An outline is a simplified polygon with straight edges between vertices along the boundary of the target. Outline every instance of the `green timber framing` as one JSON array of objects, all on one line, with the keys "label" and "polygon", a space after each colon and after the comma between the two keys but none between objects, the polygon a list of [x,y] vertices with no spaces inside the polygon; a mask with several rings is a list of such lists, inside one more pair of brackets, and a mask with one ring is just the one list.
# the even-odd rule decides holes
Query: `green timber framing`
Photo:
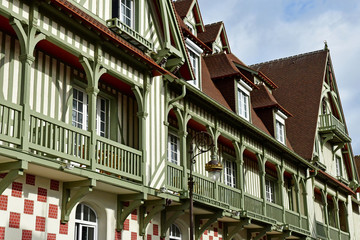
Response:
[{"label": "green timber framing", "polygon": [[[127,76],[105,68],[101,62],[102,48],[99,43],[96,47],[95,57],[84,56],[74,49],[51,36],[41,33],[34,23],[39,9],[52,13],[65,23],[96,42],[102,40],[96,33],[89,31],[79,23],[75,24],[57,10],[43,1],[32,3],[31,19],[27,24],[1,9],[1,13],[10,19],[10,23],[17,35],[21,48],[21,74],[22,89],[20,105],[1,100],[2,118],[1,129],[10,129],[3,127],[11,125],[14,129],[12,133],[8,130],[0,132],[0,140],[8,144],[0,146],[1,152],[0,158],[4,163],[0,163],[0,171],[8,173],[0,183],[0,194],[24,171],[37,172],[46,170],[48,176],[56,172],[64,180],[61,219],[66,222],[73,207],[88,193],[95,189],[105,186],[117,195],[117,229],[121,230],[126,217],[135,209],[140,207],[140,235],[144,234],[147,225],[156,214],[161,214],[161,236],[165,236],[166,231],[175,219],[186,212],[189,206],[187,190],[187,173],[183,171],[183,188],[179,190],[180,195],[165,193],[146,185],[146,175],[144,163],[150,159],[144,159],[144,142],[139,144],[140,150],[114,143],[119,150],[127,153],[135,161],[140,161],[135,170],[112,170],[100,165],[97,156],[97,141],[101,139],[96,134],[95,124],[96,98],[99,91],[98,82],[101,76],[106,73],[112,74],[130,84],[137,101],[141,139],[145,140],[145,120],[148,114],[146,107],[152,75],[164,74],[166,84],[166,103],[169,112],[173,108],[181,123],[184,143],[186,143],[187,122],[192,119],[206,126],[214,137],[224,136],[233,142],[239,167],[239,174],[242,174],[243,152],[247,149],[255,153],[262,164],[262,181],[264,181],[266,161],[271,161],[271,156],[268,151],[273,151],[280,155],[279,176],[283,176],[286,159],[299,164],[302,171],[307,171],[316,167],[286,147],[201,92],[185,81],[176,78],[156,63],[144,58],[139,61],[129,56],[128,52],[121,50],[108,41],[102,45],[117,53],[142,72],[146,80],[142,85]],[[33,53],[36,45],[43,40],[49,41],[75,54],[84,70],[88,82],[87,91],[89,95],[89,129],[86,133],[67,124],[58,122],[49,117],[39,116],[31,111],[29,105],[29,71],[34,60]],[[257,233],[256,240],[267,234],[277,237],[287,237],[294,236],[305,239],[310,236],[308,218],[298,213],[298,226],[289,224],[286,219],[286,208],[280,207],[281,215],[274,217],[267,213],[270,206],[263,196],[260,212],[253,211],[244,198],[252,198],[244,190],[223,186],[231,192],[239,193],[241,204],[235,205],[221,200],[218,193],[212,198],[204,198],[195,193],[195,205],[197,209],[205,208],[210,210],[208,214],[197,214],[195,218],[196,230],[196,238],[199,239],[203,232],[215,221],[224,221],[225,239],[231,239],[237,232],[248,228],[248,234]],[[88,138],[88,161],[84,161],[68,154],[57,152],[49,147],[40,146],[29,141],[31,133],[31,116],[41,118],[48,125],[38,137],[47,136],[54,129],[67,129]],[[185,52],[183,45],[179,42],[183,49],[177,51],[166,45],[165,50],[158,58],[173,55],[177,57],[165,67],[173,70],[177,66],[184,63],[186,57],[180,51]],[[190,110],[189,102],[199,102],[200,107],[215,117],[215,123]],[[237,129],[242,129],[239,137],[220,127],[222,122],[234,124]],[[292,173],[298,176],[298,182],[312,181],[311,174],[301,175],[300,170]],[[183,169],[187,169],[187,144],[182,144]],[[262,143],[260,150],[247,142],[248,137]],[[87,167],[77,166],[72,168],[67,164],[73,161]],[[172,32],[177,31],[175,18],[171,20]],[[100,173],[97,169],[113,172],[116,176]],[[169,1],[161,1],[162,8],[169,8]],[[177,98],[170,99],[170,94],[173,90]],[[203,226],[199,223],[204,219],[208,220]],[[213,183],[216,190],[220,183]],[[262,195],[264,195],[264,184],[262,184]],[[14,119],[9,118],[11,114],[15,115]],[[52,142],[51,138],[43,141]],[[150,75],[150,71],[158,73]]]}]

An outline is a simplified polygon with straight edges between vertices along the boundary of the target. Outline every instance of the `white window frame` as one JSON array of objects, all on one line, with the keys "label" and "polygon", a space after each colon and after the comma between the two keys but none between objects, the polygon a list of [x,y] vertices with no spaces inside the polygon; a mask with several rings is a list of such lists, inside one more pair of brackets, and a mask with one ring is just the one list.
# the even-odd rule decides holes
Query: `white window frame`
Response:
[{"label": "white window frame", "polygon": [[273,203],[275,203],[276,199],[276,185],[274,181],[270,179],[266,178],[265,181],[265,185],[266,201]]},{"label": "white window frame", "polygon": [[[87,239],[82,239],[82,238],[81,234],[84,228],[90,228],[94,229],[94,240],[97,240],[98,228],[98,218],[96,213],[90,206],[83,204],[80,203],[76,208],[76,212],[77,211],[79,206],[81,209],[81,219],[77,219],[75,216],[75,240],[88,240]],[[88,209],[93,212],[95,216],[95,222],[88,220],[84,220],[84,207],[90,208]]]},{"label": "white window frame", "polygon": [[[180,140],[178,136],[174,133],[173,132],[169,132],[168,135],[168,152],[167,150],[168,156],[168,161],[177,165],[180,165]],[[173,146],[176,146],[176,151],[174,151]],[[176,155],[176,159],[172,157]],[[172,141],[175,140],[176,140],[176,142]]]},{"label": "white window frame", "polygon": [[336,176],[338,177],[342,177],[343,173],[342,168],[342,160],[340,156],[336,155],[335,156],[336,172]]},{"label": "white window frame", "polygon": [[275,138],[280,142],[283,144],[285,144],[286,140],[285,125],[285,120],[287,119],[286,115],[285,115],[279,111],[278,110],[275,114]]},{"label": "white window frame", "polygon": [[[126,25],[132,28],[134,28],[135,24],[134,25],[135,13],[135,7],[134,0],[120,0],[119,7],[119,11],[120,21]],[[129,9],[130,13],[130,16],[129,16],[122,11]],[[130,24],[128,24],[127,20],[130,21]],[[127,4],[128,3],[130,4]]]},{"label": "white window frame", "polygon": [[[83,90],[76,87],[73,87],[73,94],[72,117],[72,125],[79,128],[84,130],[88,130],[88,98],[87,93]],[[98,95],[97,97],[96,104],[96,131],[97,135],[104,137],[108,137],[109,125],[109,100]],[[83,114],[82,121],[80,122],[78,119],[74,121],[73,117],[74,111],[78,114]],[[78,109],[74,109],[74,101],[78,102],[77,103],[82,105],[82,111],[81,113]],[[77,92],[76,94],[78,97],[80,92],[83,96],[82,102],[80,98],[74,98],[75,94],[75,92]],[[105,124],[105,128],[103,132],[101,129],[101,124]],[[104,102],[105,104],[105,109],[102,109],[101,103]],[[103,115],[100,113],[104,112],[104,114]]]},{"label": "white window frame", "polygon": [[229,186],[235,188],[236,186],[236,163],[233,161],[229,160],[225,160],[223,161],[224,165],[224,183]]},{"label": "white window frame", "polygon": [[[181,230],[180,229],[176,224],[172,224],[169,229],[169,240],[181,240],[182,238]],[[172,231],[174,227],[176,229],[180,232],[179,233],[180,236],[176,236],[174,232]]]},{"label": "white window frame", "polygon": [[[73,90],[73,94],[72,113],[72,125],[81,129],[86,130],[87,130],[88,116],[88,106],[87,93],[82,90],[74,87]],[[82,115],[82,119],[80,120],[78,115]],[[74,103],[76,100],[76,108],[74,108]],[[74,113],[76,113],[76,117],[74,121]],[[82,94],[82,99],[79,98],[80,94]],[[81,105],[82,110],[81,112],[80,107]]]},{"label": "white window frame", "polygon": [[185,24],[193,35],[195,35],[195,29],[193,25],[187,22]]},{"label": "white window frame", "polygon": [[250,93],[252,90],[253,89],[249,86],[241,79],[238,83],[237,86],[237,105],[238,115],[245,119],[249,121],[250,119]]},{"label": "white window frame", "polygon": [[203,52],[203,50],[199,47],[192,41],[188,38],[186,38],[185,41],[186,46],[189,53],[189,60],[195,75],[195,79],[187,81],[190,83],[190,84],[199,89],[200,89],[200,79],[201,65],[200,63],[201,55]]}]

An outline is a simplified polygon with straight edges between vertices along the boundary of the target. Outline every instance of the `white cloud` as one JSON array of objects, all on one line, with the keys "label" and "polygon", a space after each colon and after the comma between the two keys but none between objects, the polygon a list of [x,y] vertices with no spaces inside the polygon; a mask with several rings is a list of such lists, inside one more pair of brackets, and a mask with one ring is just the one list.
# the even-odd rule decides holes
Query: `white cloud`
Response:
[{"label": "white cloud", "polygon": [[322,41],[327,40],[331,55],[348,129],[353,140],[352,145],[355,154],[360,154],[360,127],[358,123],[360,118],[360,74],[356,74],[360,64],[360,20],[358,16],[360,11],[360,2],[356,0],[350,0],[345,3],[335,0],[320,1],[300,0],[293,1],[277,0],[270,1],[264,0],[247,1],[229,0],[198,0],[205,24],[220,21],[224,21],[232,52],[247,64],[251,64],[322,49],[324,45]]}]

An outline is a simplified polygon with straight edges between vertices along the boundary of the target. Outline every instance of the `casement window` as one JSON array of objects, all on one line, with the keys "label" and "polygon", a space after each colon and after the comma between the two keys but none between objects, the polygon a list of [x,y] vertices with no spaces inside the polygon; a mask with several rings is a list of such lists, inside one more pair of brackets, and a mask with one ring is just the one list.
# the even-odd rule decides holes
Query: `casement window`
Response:
[{"label": "casement window", "polygon": [[186,25],[190,32],[195,35],[195,30],[192,24],[188,23],[186,23]]},{"label": "casement window", "polygon": [[194,78],[193,80],[189,80],[188,82],[197,88],[200,89],[200,57],[203,51],[200,47],[199,47],[193,42],[189,39],[187,38],[185,42],[186,44],[189,55],[190,64],[191,64],[194,74]]},{"label": "casement window", "polygon": [[236,163],[233,161],[226,160],[222,163],[224,163],[224,183],[229,186],[232,187],[236,187]]},{"label": "casement window", "polygon": [[170,227],[169,234],[169,240],[181,240],[181,232],[179,228],[174,224],[173,223]]},{"label": "casement window", "polygon": [[275,203],[275,182],[269,179],[265,179],[265,187],[266,199],[268,202]]},{"label": "casement window", "polygon": [[338,177],[342,176],[342,166],[341,157],[340,157],[336,155],[335,157],[336,163],[336,176],[340,176]]},{"label": "casement window", "polygon": [[132,0],[121,0],[120,5],[119,13],[120,19],[120,21],[132,28],[134,28],[134,1]]},{"label": "casement window", "polygon": [[[72,120],[72,125],[76,127],[80,128],[84,130],[88,130],[88,103],[87,94],[81,90],[73,88],[73,97]],[[96,131],[98,135],[103,137],[107,137],[108,133],[108,127],[109,101],[106,99],[98,96],[96,106]]]},{"label": "casement window", "polygon": [[283,144],[285,144],[285,121],[287,118],[284,114],[279,111],[278,110],[275,114],[275,138],[280,142]]},{"label": "casement window", "polygon": [[75,218],[75,240],[96,240],[97,238],[97,217],[95,211],[86,205],[82,204],[79,204],[76,209]]},{"label": "casement window", "polygon": [[169,161],[175,164],[180,165],[180,143],[179,139],[175,134],[169,133],[168,136],[168,161]]},{"label": "casement window", "polygon": [[250,106],[249,102],[250,96],[250,92],[252,89],[242,80],[240,80],[238,84],[237,90],[237,94],[238,102],[237,100],[238,110],[238,115],[247,120],[250,120]]},{"label": "casement window", "polygon": [[288,209],[293,211],[295,210],[294,201],[294,187],[291,181],[291,179],[285,179],[285,188],[287,192],[288,204]]}]

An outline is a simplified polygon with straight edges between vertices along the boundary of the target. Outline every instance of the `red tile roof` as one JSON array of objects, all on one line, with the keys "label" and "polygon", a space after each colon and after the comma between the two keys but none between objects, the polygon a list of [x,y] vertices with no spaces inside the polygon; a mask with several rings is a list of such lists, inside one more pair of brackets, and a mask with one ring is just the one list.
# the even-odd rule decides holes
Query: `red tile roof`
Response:
[{"label": "red tile roof", "polygon": [[177,0],[179,1],[175,1],[174,4],[177,12],[182,19],[187,15],[194,0]]},{"label": "red tile roof", "polygon": [[313,147],[315,139],[316,129],[321,99],[321,94],[326,66],[329,54],[328,50],[322,50],[304,54],[249,66],[254,69],[263,72],[273,80],[279,88],[273,91],[274,97],[281,105],[292,113],[294,117],[287,120],[287,135],[296,153],[306,159],[312,159]]},{"label": "red tile roof", "polygon": [[203,32],[198,34],[198,38],[203,41],[203,42],[207,44],[209,43],[213,43],[216,39],[218,35],[222,25],[223,25],[223,22],[219,21],[221,22],[212,23],[212,24],[205,25],[205,31]]}]

